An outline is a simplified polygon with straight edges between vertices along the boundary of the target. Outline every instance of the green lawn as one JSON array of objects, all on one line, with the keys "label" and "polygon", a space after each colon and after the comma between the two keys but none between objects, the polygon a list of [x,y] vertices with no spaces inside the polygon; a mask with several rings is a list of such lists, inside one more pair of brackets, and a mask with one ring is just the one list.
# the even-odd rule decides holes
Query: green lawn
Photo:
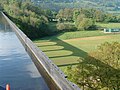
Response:
[{"label": "green lawn", "polygon": [[41,39],[41,42],[43,42],[47,40],[49,41],[50,40],[58,40],[56,39],[64,40],[78,38],[89,37],[96,36],[100,36],[109,35],[111,34],[102,33],[104,32],[100,30],[96,30],[94,31],[78,31],[74,32],[76,31],[70,32],[66,32],[58,34],[58,35],[46,37],[45,38],[41,38],[40,40],[35,40],[36,42],[39,41],[39,43]]},{"label": "green lawn", "polygon": [[54,63],[61,66],[61,65],[65,65],[74,64],[78,63],[79,58],[81,57],[85,58],[83,57],[87,56],[87,53],[93,51],[97,49],[97,46],[101,44],[102,43],[107,42],[111,42],[115,41],[120,42],[120,34],[115,34],[117,35],[100,36],[92,37],[83,38],[79,38],[66,40],[61,40],[57,38],[55,39],[50,39],[45,41],[44,39],[43,41],[41,40],[35,41],[35,44],[52,60],[53,60]]},{"label": "green lawn", "polygon": [[[98,45],[105,42],[111,42],[115,41],[120,42],[120,34],[106,34],[102,32],[104,31],[99,30],[95,30],[93,31],[81,31],[71,32],[67,32],[61,33],[57,35],[43,38],[39,40],[35,40],[34,42],[49,58],[54,61],[53,62],[59,66],[66,66],[70,64],[74,64],[78,63],[79,58],[82,57],[82,58],[86,57],[89,52],[96,50]],[[110,28],[120,28],[120,23],[111,23],[105,24],[101,23],[97,23],[98,26]],[[55,23],[51,23],[51,27],[56,27],[55,26]],[[56,28],[52,28],[54,29]]]},{"label": "green lawn", "polygon": [[120,23],[97,23],[96,25],[103,27],[110,28],[120,28]]},{"label": "green lawn", "polygon": [[[110,35],[108,34],[103,33],[103,30],[96,30],[88,31],[90,30],[86,31],[76,31],[66,32],[60,33],[56,35],[48,37],[42,38],[42,42],[44,39],[45,41],[50,39],[55,40],[57,38],[61,40],[63,40],[77,38],[89,37],[94,36],[99,36]],[[96,23],[96,25],[101,27],[108,28],[120,28],[120,23]],[[57,30],[56,25],[56,23],[50,23],[49,26],[50,29],[54,31],[56,31]],[[73,24],[72,22],[71,24]]]}]

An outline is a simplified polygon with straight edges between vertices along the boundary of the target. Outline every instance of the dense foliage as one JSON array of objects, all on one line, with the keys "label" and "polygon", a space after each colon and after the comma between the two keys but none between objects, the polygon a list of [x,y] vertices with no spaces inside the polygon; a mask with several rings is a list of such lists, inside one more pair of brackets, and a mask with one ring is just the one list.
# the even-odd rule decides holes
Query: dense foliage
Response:
[{"label": "dense foliage", "polygon": [[66,71],[66,75],[67,73],[69,79],[74,82],[78,85],[84,90],[119,90],[120,88],[120,43],[116,42],[110,43],[106,42],[99,46],[97,51],[93,52],[90,53],[88,57],[84,59],[80,59],[79,61],[79,65],[75,66],[73,66],[67,67]]},{"label": "dense foliage", "polygon": [[79,8],[81,9],[62,9],[58,12],[57,17],[58,18],[62,21],[75,21],[79,15],[83,16],[80,18],[85,18],[83,17],[87,18],[91,18],[95,20],[97,22],[120,22],[120,16],[118,15],[117,15],[106,13],[100,10],[95,9],[91,9],[85,8],[87,9],[83,8]]},{"label": "dense foliage", "polygon": [[120,22],[120,17],[119,15],[115,15],[103,12],[101,10],[91,9],[86,8],[85,10],[85,8],[75,9],[68,9],[64,8],[66,9],[61,9],[58,13],[56,17],[59,21],[59,22],[63,23],[66,22],[70,22],[74,23],[77,29],[80,30],[95,30],[96,28],[95,22],[100,22],[105,23],[116,22],[114,23]]},{"label": "dense foliage", "polygon": [[[104,12],[100,10],[95,9],[83,8],[67,8],[59,10],[59,12],[58,13],[47,9],[40,9],[42,8],[38,6],[31,2],[31,0],[3,0],[5,1],[0,0],[0,9],[4,9],[4,10],[9,16],[23,31],[29,38],[34,39],[46,36],[52,35],[57,32],[62,31],[67,31],[84,30],[94,30],[98,29],[95,23],[98,22],[106,22],[104,23],[113,22],[120,22],[120,17],[119,15],[109,14]],[[53,28],[49,28],[50,22],[58,22],[56,25],[56,30],[57,31],[53,32]],[[49,0],[47,0],[43,2],[49,2]],[[57,0],[52,1],[55,2],[57,2]],[[44,1],[39,1],[42,2]],[[71,2],[73,1],[68,1]]]},{"label": "dense foliage", "polygon": [[34,5],[30,2],[30,0],[23,1],[17,0],[1,0],[0,2],[1,8],[2,6],[4,10],[9,16],[23,31],[28,37],[32,39],[37,38],[39,38],[50,34],[51,33],[49,29],[48,30],[48,25],[47,25],[49,21],[49,17],[51,17],[51,15],[52,15],[50,10],[45,10],[41,9],[38,7]]},{"label": "dense foliage", "polygon": [[120,1],[118,0],[32,0],[35,4],[39,5],[44,8],[50,8],[50,9],[58,11],[59,9],[70,8],[82,8],[80,7],[85,8],[87,8],[85,7],[90,8],[94,8],[107,11],[113,11],[120,10],[119,5],[120,7]]},{"label": "dense foliage", "polygon": [[[57,22],[56,26],[57,30],[62,31],[84,30],[93,30],[97,28],[95,23],[98,22],[103,23],[116,22],[120,22],[120,16],[118,15],[111,14],[101,11],[102,10],[80,8],[76,9],[77,8],[67,8],[59,10],[59,11],[56,16],[56,13],[49,10],[45,9],[44,10],[32,3],[31,0],[0,0],[0,9],[4,11],[23,31],[29,38],[34,39],[50,35],[52,34],[52,30],[50,30],[48,25],[50,22],[55,23]],[[69,67],[65,70],[67,74],[69,79],[79,85],[84,90],[97,90],[101,89],[102,90],[108,90],[106,89],[113,90],[119,90],[120,88],[120,44],[116,42],[113,43],[105,43],[98,47],[98,51],[94,52],[91,52],[87,58],[78,60],[80,61],[79,65],[73,67]],[[65,4],[73,2],[74,0],[41,0],[41,4],[43,1],[48,2],[51,4],[50,2],[57,2],[61,3],[61,1],[63,1]],[[107,0],[104,4],[106,6],[112,7],[118,5],[117,0],[114,0],[115,2]],[[98,2],[98,4],[102,5],[103,0],[88,0],[87,1],[88,3],[93,2]],[[81,4],[82,3],[87,0],[85,0],[81,0]],[[78,2],[79,4],[79,0],[75,0]],[[110,2],[109,3],[109,4],[106,3]]]}]

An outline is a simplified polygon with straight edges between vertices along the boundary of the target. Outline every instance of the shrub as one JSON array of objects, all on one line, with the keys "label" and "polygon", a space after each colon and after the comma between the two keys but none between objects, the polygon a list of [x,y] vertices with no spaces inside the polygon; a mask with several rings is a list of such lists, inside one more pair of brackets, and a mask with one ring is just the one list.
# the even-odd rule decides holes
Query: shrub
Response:
[{"label": "shrub", "polygon": [[58,30],[71,31],[77,30],[76,29],[76,27],[74,25],[67,23],[58,23],[56,26]]}]

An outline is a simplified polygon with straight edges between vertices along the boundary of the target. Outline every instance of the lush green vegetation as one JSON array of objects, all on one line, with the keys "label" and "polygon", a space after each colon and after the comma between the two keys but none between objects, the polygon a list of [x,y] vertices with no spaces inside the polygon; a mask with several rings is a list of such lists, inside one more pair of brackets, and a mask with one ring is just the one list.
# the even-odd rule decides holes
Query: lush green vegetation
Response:
[{"label": "lush green vegetation", "polygon": [[[51,39],[54,40],[56,40],[56,38],[60,39],[61,40],[71,39],[78,38],[90,37],[95,36],[100,36],[109,35],[111,34],[107,34],[103,33],[103,28],[120,28],[120,23],[96,23],[97,27],[99,27],[100,30],[94,30],[80,31],[71,31],[73,30],[69,31],[68,29],[68,32],[63,32],[59,33],[56,35],[45,37],[40,39],[40,43],[41,42]],[[52,30],[56,31],[57,30],[56,25],[56,23],[50,23],[49,25]],[[74,23],[68,23],[66,24],[70,24],[74,25]],[[66,29],[65,31],[67,31]]]},{"label": "lush green vegetation", "polygon": [[[109,89],[118,90],[120,82],[119,83],[120,75],[120,70],[119,72],[120,64],[119,60],[120,56],[119,54],[120,52],[120,44],[116,43],[110,44],[111,42],[120,42],[120,34],[114,34],[116,35],[101,36],[82,38],[78,38],[65,40],[61,40],[57,38],[55,39],[51,38],[44,40],[40,40],[35,41],[35,44],[52,60],[56,64],[68,75],[68,79],[80,86],[81,89],[86,90],[99,90],[97,89],[105,90]],[[105,42],[110,42],[110,43],[106,43],[102,45],[100,44]],[[97,51],[98,48],[101,49]]]},{"label": "lush green vegetation", "polygon": [[[51,36],[57,34],[61,35],[59,33],[63,34],[63,32],[73,31],[82,30],[95,30],[99,29],[99,28],[96,23],[97,22],[101,23],[106,22],[120,22],[120,17],[118,14],[117,16],[115,15],[106,13],[99,10],[93,9],[87,9],[83,8],[77,9],[68,9],[70,8],[61,9],[58,13],[56,12],[51,11],[46,9],[42,9],[38,6],[34,4],[28,0],[25,1],[21,0],[20,1],[16,0],[5,0],[3,1],[1,0],[0,4],[1,10],[3,7],[4,12],[16,23],[19,27],[29,38],[34,39],[35,39],[47,36]],[[64,37],[67,39],[72,38],[65,35],[68,37]],[[74,36],[77,37],[79,36]],[[57,22],[57,24],[55,23]],[[86,34],[85,36],[87,36]],[[56,24],[56,27],[55,25]],[[99,36],[99,33],[98,34]]]},{"label": "lush green vegetation", "polygon": [[[86,9],[82,8],[80,9],[61,9],[58,13],[56,17],[58,20],[59,21],[57,25],[57,29],[60,30],[65,30],[69,31],[72,30],[70,31],[75,30],[93,30],[98,29],[101,27],[97,26],[99,24],[95,24],[99,22],[100,23],[119,23],[120,21],[120,16],[118,15],[108,14],[99,10],[91,9]],[[66,24],[66,22],[70,22],[74,24],[72,25],[69,23]]]},{"label": "lush green vegetation", "polygon": [[102,44],[98,47],[97,51],[90,53],[88,57],[84,58],[80,58],[79,61],[79,65],[73,67],[71,66],[67,67],[66,71],[66,75],[67,73],[69,79],[73,82],[74,82],[80,86],[83,90],[119,90],[120,88],[120,60],[120,43],[116,42],[110,43],[107,42]]},{"label": "lush green vegetation", "polygon": [[[120,1],[118,0],[33,0],[35,4],[39,5],[43,8],[49,8],[53,10],[58,11],[59,9],[70,8],[82,8],[80,7],[85,8],[87,7],[88,8],[93,8],[100,9],[106,11],[116,11],[120,9],[118,8],[120,5]],[[38,2],[39,1],[41,2]]]},{"label": "lush green vegetation", "polygon": [[44,10],[40,8],[37,6],[36,6],[30,2],[30,0],[23,1],[21,0],[17,1],[19,0],[0,0],[0,4],[3,9],[4,12],[18,25],[29,38],[33,39],[38,38],[52,34],[51,33],[51,32],[48,27],[49,17],[53,16],[52,15],[52,12],[49,10]]},{"label": "lush green vegetation", "polygon": [[[62,4],[61,0],[53,0],[55,1],[45,0],[41,1],[41,3],[46,4],[43,2],[46,2],[51,5],[51,1],[56,3],[52,3],[54,4],[58,4],[64,8],[56,12],[45,9],[41,9],[40,7],[35,4],[34,4],[29,0],[0,0],[0,9],[4,11],[23,31],[28,37],[32,39],[36,39],[34,42],[42,51],[46,53],[48,57],[54,61],[58,66],[68,66],[67,69],[63,68],[68,76],[68,80],[69,79],[77,84],[84,90],[119,90],[120,88],[120,79],[120,61],[119,63],[120,55],[120,44],[117,42],[120,42],[120,34],[104,34],[103,32],[103,28],[120,28],[120,15],[107,13],[100,10],[88,8],[65,8],[62,6],[67,4],[71,6],[71,2],[73,2],[74,1],[62,0],[64,1]],[[81,2],[76,2],[73,4],[79,7],[79,3],[83,5],[85,7],[91,5],[93,5],[98,8],[97,5],[101,6],[105,6],[112,10],[115,9],[120,9],[117,6],[119,5],[117,0],[114,0],[114,4],[112,0],[106,0],[108,1],[100,0],[81,0]],[[103,44],[101,46],[101,43],[105,43]],[[75,66],[70,66],[68,65],[73,65]],[[114,40],[114,43],[110,43],[113,42]],[[110,8],[113,7],[113,9]],[[106,43],[103,42],[108,42]]]},{"label": "lush green vegetation", "polygon": [[[43,39],[34,41],[35,43],[47,56],[64,71],[67,76],[68,74],[68,79],[73,82],[77,84],[81,89],[86,90],[111,90],[118,90],[120,87],[119,88],[120,81],[119,83],[120,77],[120,70],[119,72],[120,64],[119,60],[120,58],[120,54],[119,56],[120,50],[120,43],[116,43],[119,42],[120,42],[120,34],[105,34],[100,30],[93,30],[95,31],[87,30],[84,31],[78,31],[64,32],[58,35],[44,38]],[[119,28],[120,23],[96,23],[97,26],[101,28]],[[106,42],[108,43],[103,43]]]}]

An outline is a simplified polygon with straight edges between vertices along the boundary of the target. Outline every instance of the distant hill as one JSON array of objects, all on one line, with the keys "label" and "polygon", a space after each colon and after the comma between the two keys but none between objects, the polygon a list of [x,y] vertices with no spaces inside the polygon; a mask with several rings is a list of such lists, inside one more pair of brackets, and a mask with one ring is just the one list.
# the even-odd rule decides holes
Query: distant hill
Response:
[{"label": "distant hill", "polygon": [[95,8],[108,11],[116,11],[120,10],[120,0],[30,0],[33,2],[38,5],[39,5],[44,8],[50,8],[48,9],[56,10],[56,11],[62,8],[81,8],[79,7],[88,8]]}]

